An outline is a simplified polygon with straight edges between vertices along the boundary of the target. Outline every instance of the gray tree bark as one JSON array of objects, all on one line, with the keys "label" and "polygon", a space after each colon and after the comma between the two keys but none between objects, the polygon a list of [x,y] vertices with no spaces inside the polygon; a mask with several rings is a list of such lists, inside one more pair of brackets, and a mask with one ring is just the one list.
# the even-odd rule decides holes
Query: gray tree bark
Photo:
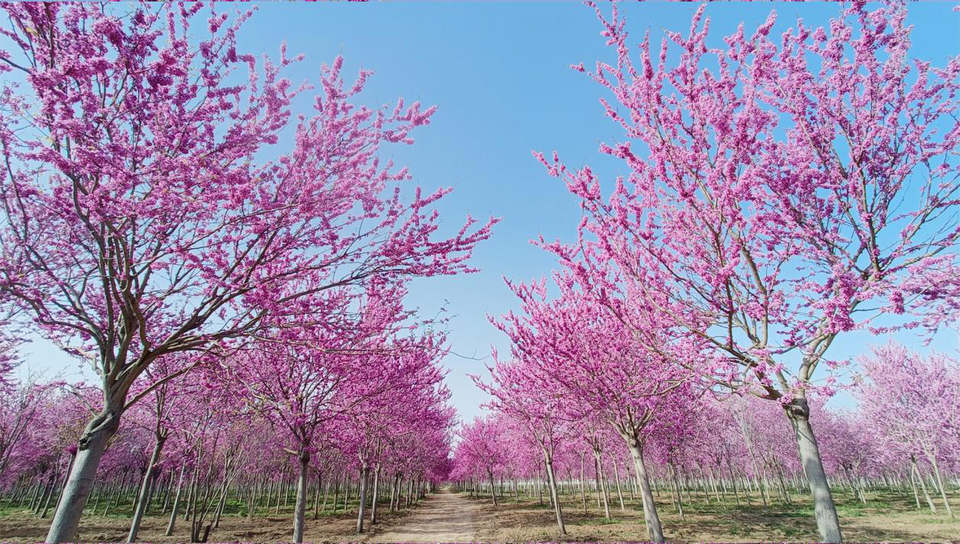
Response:
[{"label": "gray tree bark", "polygon": [[57,543],[75,540],[81,516],[94,483],[99,463],[111,437],[115,434],[119,426],[119,413],[115,407],[109,407],[94,418],[87,426],[79,442],[76,456],[46,538],[46,543]]},{"label": "gray tree bark", "polygon": [[165,534],[167,536],[172,536],[178,512],[182,490],[186,467],[186,463],[182,463],[181,469],[178,481],[177,488],[168,525]]},{"label": "gray tree bark", "polygon": [[370,521],[371,525],[376,524],[378,520],[378,504],[380,470],[381,470],[379,462],[378,462],[375,469],[372,494],[371,513],[371,517]]},{"label": "gray tree bark", "polygon": [[127,540],[128,543],[136,542],[138,532],[142,519],[147,507],[151,484],[151,479],[165,441],[167,437],[163,436],[157,438],[156,442],[143,478],[133,518]]},{"label": "gray tree bark", "polygon": [[553,468],[552,457],[544,450],[546,470],[549,482],[550,491],[554,506],[557,524],[561,535],[566,535],[566,531],[562,513],[562,509],[557,492],[557,484]]},{"label": "gray tree bark", "polygon": [[307,481],[310,456],[306,450],[302,450],[298,456],[299,466],[299,472],[297,484],[294,523],[294,529],[293,542],[298,543],[303,542],[303,538],[305,523],[305,513],[307,498]]},{"label": "gray tree bark", "polygon": [[363,462],[361,470],[361,474],[359,486],[359,509],[356,528],[357,534],[362,534],[366,507],[367,483],[369,468],[366,462]]},{"label": "gray tree bark", "polygon": [[794,429],[802,465],[814,503],[814,511],[818,529],[819,538],[820,542],[837,543],[843,542],[835,505],[832,496],[823,466],[821,457],[815,436],[809,422],[809,409],[805,399],[796,398],[786,408],[787,415]]},{"label": "gray tree bark", "polygon": [[627,437],[627,444],[632,456],[634,464],[637,482],[640,488],[640,492],[643,506],[644,516],[649,538],[653,542],[661,543],[665,541],[662,528],[657,511],[648,475],[646,471],[643,456],[642,443],[635,437]]}]

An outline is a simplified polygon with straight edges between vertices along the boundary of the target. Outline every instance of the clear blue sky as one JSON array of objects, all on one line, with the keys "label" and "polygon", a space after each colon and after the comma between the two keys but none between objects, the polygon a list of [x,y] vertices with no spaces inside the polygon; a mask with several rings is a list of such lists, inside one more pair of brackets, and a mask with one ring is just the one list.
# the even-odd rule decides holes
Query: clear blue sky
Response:
[{"label": "clear blue sky", "polygon": [[[483,363],[493,344],[502,354],[508,350],[503,337],[486,321],[486,314],[500,315],[515,304],[501,277],[528,280],[548,274],[555,264],[548,254],[528,244],[537,235],[571,240],[580,217],[578,206],[558,181],[547,177],[541,165],[531,157],[531,150],[559,150],[569,164],[589,163],[602,174],[616,175],[618,164],[600,158],[598,142],[615,138],[620,130],[604,117],[598,101],[602,89],[567,66],[581,62],[590,67],[596,59],[613,60],[592,10],[578,2],[479,3],[443,4],[431,3],[312,4],[266,3],[240,33],[243,50],[276,56],[281,42],[286,40],[290,54],[303,53],[307,58],[287,74],[291,79],[316,81],[317,68],[342,52],[347,75],[362,67],[376,71],[364,94],[367,105],[390,104],[399,96],[440,107],[431,125],[417,132],[415,146],[388,148],[389,155],[408,167],[423,187],[452,186],[456,190],[442,202],[441,211],[449,228],[457,228],[467,212],[480,219],[493,215],[503,218],[491,239],[477,250],[474,265],[483,270],[475,275],[424,280],[416,283],[409,301],[431,316],[441,305],[451,310],[450,339],[454,353],[444,361],[451,371],[448,381],[462,419],[472,419],[483,399],[466,374],[485,373]],[[807,25],[823,24],[840,9],[834,3],[718,3],[707,7],[714,44],[744,21],[747,31],[764,21],[771,9],[778,11],[777,33],[802,17]],[[943,66],[947,57],[960,54],[960,14],[952,12],[953,3],[910,3],[910,22],[915,25],[913,55]],[[697,4],[657,2],[623,5],[634,42],[649,29],[657,43],[663,29],[686,31]],[[77,363],[40,341],[26,348],[28,366],[76,376]],[[863,333],[839,339],[831,353],[835,359],[855,355],[874,339]],[[957,333],[948,332],[935,339],[937,349],[956,351]],[[919,348],[919,341],[904,334],[898,339]]]}]

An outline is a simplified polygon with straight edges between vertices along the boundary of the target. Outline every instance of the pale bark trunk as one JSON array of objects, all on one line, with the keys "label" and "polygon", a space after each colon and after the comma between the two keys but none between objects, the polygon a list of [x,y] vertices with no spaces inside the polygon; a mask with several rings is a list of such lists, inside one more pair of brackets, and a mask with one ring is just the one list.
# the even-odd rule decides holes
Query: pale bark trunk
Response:
[{"label": "pale bark trunk", "polygon": [[165,436],[157,439],[142,481],[136,507],[127,540],[128,543],[136,542],[138,531],[149,500],[151,481],[155,467],[157,463],[165,441]]},{"label": "pale bark trunk", "polygon": [[59,502],[45,541],[51,543],[65,542],[75,540],[77,528],[88,497],[93,486],[100,461],[110,439],[117,431],[119,424],[119,416],[115,410],[109,410],[94,418],[87,426],[78,446],[78,450],[60,501]]},{"label": "pale bark trunk", "polygon": [[642,446],[637,439],[632,437],[627,440],[629,449],[633,459],[637,482],[640,488],[640,492],[643,506],[644,516],[649,538],[653,542],[661,543],[665,541],[661,524],[656,508],[652,491],[644,463]]},{"label": "pale bark trunk", "polygon": [[912,477],[919,483],[924,496],[932,513],[936,514],[936,508],[930,496],[925,482],[918,469],[915,459],[911,455],[912,471]]},{"label": "pale bark trunk", "polygon": [[298,457],[299,465],[299,472],[297,484],[296,499],[294,519],[294,527],[293,542],[298,543],[303,542],[303,538],[305,523],[305,512],[307,499],[307,484],[310,456],[306,451],[302,451]]},{"label": "pale bark trunk", "polygon": [[368,477],[369,467],[364,462],[361,469],[361,473],[359,487],[359,509],[356,527],[357,534],[363,533],[363,527],[366,508],[367,481]]},{"label": "pale bark trunk", "polygon": [[561,508],[557,491],[557,485],[553,467],[552,460],[549,455],[545,453],[545,460],[546,470],[549,482],[551,496],[553,500],[557,524],[561,535],[566,535],[566,531]]},{"label": "pale bark trunk", "polygon": [[168,525],[165,534],[167,536],[171,536],[173,532],[178,512],[182,490],[182,488],[186,467],[186,463],[184,463],[181,468],[180,475],[178,481],[177,488]]},{"label": "pale bark trunk", "polygon": [[929,454],[928,457],[931,464],[937,485],[947,513],[953,520],[955,516],[952,509],[945,491],[944,485],[937,460],[933,454]]},{"label": "pale bark trunk", "polygon": [[587,512],[587,505],[585,489],[585,454],[581,452],[580,456],[581,460],[580,475],[580,488],[582,503],[583,511],[586,516]]},{"label": "pale bark trunk", "polygon": [[618,460],[614,459],[613,465],[615,473],[615,479],[617,492],[621,511],[625,511],[624,497],[623,497],[620,478],[619,470],[617,461]]},{"label": "pale bark trunk", "polygon": [[492,471],[488,470],[488,474],[491,488],[491,495],[494,506],[498,506],[498,503],[494,483],[494,479]]},{"label": "pale bark trunk", "polygon": [[375,468],[372,494],[371,513],[371,517],[370,521],[371,525],[376,524],[378,520],[378,502],[380,469],[379,462]]},{"label": "pale bark trunk", "polygon": [[917,488],[916,481],[913,475],[912,467],[909,477],[916,503],[917,510],[922,510]]},{"label": "pale bark trunk", "polygon": [[596,468],[596,477],[598,488],[598,492],[602,500],[605,518],[609,520],[611,518],[608,500],[608,496],[606,486],[605,477],[602,464],[602,455],[600,451],[595,449],[594,452]]},{"label": "pale bark trunk", "polygon": [[814,502],[814,510],[820,541],[832,543],[843,542],[836,509],[822,463],[820,452],[811,426],[809,422],[809,409],[805,399],[794,399],[787,408],[787,415],[794,429],[801,461]]},{"label": "pale bark trunk", "polygon": [[682,501],[682,497],[680,493],[680,488],[679,481],[675,467],[671,463],[670,468],[671,476],[676,505],[681,520],[685,519]]}]

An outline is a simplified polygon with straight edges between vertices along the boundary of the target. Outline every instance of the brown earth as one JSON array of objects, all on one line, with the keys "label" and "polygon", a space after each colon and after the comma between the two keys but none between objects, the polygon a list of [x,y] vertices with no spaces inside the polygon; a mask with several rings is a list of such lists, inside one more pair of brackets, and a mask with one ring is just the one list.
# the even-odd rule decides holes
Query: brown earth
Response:
[{"label": "brown earth", "polygon": [[371,542],[474,542],[478,540],[478,529],[482,523],[489,523],[489,519],[493,513],[477,502],[447,490],[443,490],[422,502],[415,511],[405,517],[393,527],[372,537]]},{"label": "brown earth", "polygon": [[[568,535],[559,536],[551,506],[538,503],[537,498],[506,496],[496,508],[487,497],[472,498],[445,489],[424,499],[415,507],[392,514],[383,507],[381,521],[362,535],[355,534],[356,510],[322,513],[316,521],[308,514],[305,542],[430,542],[641,541],[647,538],[639,501],[627,498],[622,511],[614,494],[611,505],[612,519],[606,520],[597,506],[596,496],[589,497],[586,515],[577,494],[565,495],[562,502]],[[756,495],[749,504],[706,502],[702,496],[689,500],[682,520],[667,496],[660,496],[657,504],[667,540],[684,542],[811,541],[817,537],[810,505],[797,496],[790,505],[773,504],[765,513]],[[916,510],[911,497],[889,492],[868,495],[867,505],[841,494],[836,495],[845,541],[960,541],[960,520],[950,520],[940,508],[938,514]],[[267,515],[250,521],[244,516],[225,516],[209,538],[214,542],[288,542],[292,535],[292,512],[283,511],[278,515]],[[44,538],[50,519],[40,519],[23,509],[0,509],[0,542],[38,542]],[[82,521],[79,536],[84,541],[107,542],[125,541],[130,517],[89,515]],[[168,516],[148,515],[143,523],[139,539],[152,542],[188,542],[190,525],[179,518],[173,537],[163,537]]]},{"label": "brown earth", "polygon": [[[312,512],[308,512],[304,537],[305,542],[343,542],[366,541],[395,526],[411,515],[418,512],[431,502],[432,496],[411,509],[392,514],[381,508],[380,522],[371,528],[368,524],[365,535],[356,535],[356,510],[334,514],[329,512],[321,514],[320,519],[312,519]],[[244,516],[223,516],[218,528],[212,530],[209,538],[210,542],[290,542],[293,534],[292,512],[276,515],[259,516],[250,521]],[[36,518],[29,510],[0,511],[0,542],[41,542],[45,537],[51,520]],[[87,542],[125,542],[131,519],[125,516],[103,517],[96,515],[85,515],[81,522],[77,539]],[[139,540],[145,542],[190,542],[190,523],[179,518],[172,537],[163,536],[170,516],[148,515],[143,520],[138,536]]]},{"label": "brown earth", "polygon": [[[625,510],[621,510],[615,494],[610,500],[611,520],[606,520],[597,505],[596,494],[588,498],[586,515],[579,498],[568,496],[561,503],[568,535],[559,535],[553,509],[547,504],[540,505],[535,497],[517,502],[512,496],[505,497],[494,513],[483,517],[478,533],[482,541],[510,542],[559,541],[613,541],[618,542],[647,540],[640,501],[625,500]],[[668,497],[658,497],[657,506],[665,536],[670,542],[701,542],[814,541],[818,537],[810,505],[802,498],[795,498],[792,505],[771,505],[768,512],[764,512],[758,496],[753,496],[751,505],[738,507],[730,501],[721,507],[715,500],[708,504],[699,500],[684,505],[685,514],[682,520]],[[838,508],[843,535],[846,542],[952,542],[960,541],[960,519],[951,520],[938,505],[938,515],[926,510],[918,511],[906,498],[894,493],[871,495],[866,505],[850,498],[838,497]],[[485,503],[487,511],[495,510],[488,496],[471,500]],[[950,502],[959,502],[955,496]]]}]

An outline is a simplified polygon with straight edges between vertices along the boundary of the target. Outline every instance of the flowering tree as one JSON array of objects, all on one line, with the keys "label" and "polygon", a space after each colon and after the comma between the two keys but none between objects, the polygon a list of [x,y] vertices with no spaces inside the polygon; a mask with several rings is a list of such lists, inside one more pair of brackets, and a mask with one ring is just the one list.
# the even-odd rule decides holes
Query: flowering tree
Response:
[{"label": "flowering tree", "polygon": [[[519,369],[500,364],[491,371],[496,387],[488,389],[498,401],[497,408],[510,413],[521,399],[548,414],[542,420],[551,418],[569,421],[599,421],[617,431],[630,452],[643,504],[645,521],[651,541],[663,541],[664,537],[644,462],[644,448],[653,429],[664,426],[688,409],[686,403],[694,394],[690,380],[676,361],[698,356],[700,352],[697,341],[672,342],[654,320],[636,334],[592,296],[577,290],[573,276],[559,273],[554,279],[560,294],[553,300],[548,299],[545,281],[529,285],[510,285],[521,301],[522,314],[509,313],[496,325],[510,337],[513,357],[525,365]],[[593,430],[591,445],[598,468],[602,469],[601,431]],[[635,314],[633,319],[647,319],[656,314]],[[657,345],[657,350],[647,350],[646,345]],[[679,433],[682,424],[672,428]]]},{"label": "flowering tree", "polygon": [[24,462],[30,463],[29,450],[36,445],[30,443],[35,426],[56,388],[54,384],[39,383],[35,378],[21,384],[13,384],[0,390],[0,487],[8,482],[8,469]]},{"label": "flowering tree", "polygon": [[141,402],[134,405],[131,415],[133,425],[139,427],[152,438],[153,443],[143,476],[136,503],[130,530],[127,538],[128,542],[136,542],[140,525],[147,508],[152,486],[161,466],[161,455],[171,436],[184,431],[195,414],[196,405],[190,401],[190,397],[202,394],[200,381],[179,373],[178,369],[196,366],[199,363],[188,359],[189,352],[177,352],[157,360],[145,372],[145,378],[133,386],[132,393],[138,397],[141,391],[148,392]]},{"label": "flowering tree", "polygon": [[[584,284],[603,283],[612,267],[631,292],[645,292],[673,328],[686,330],[709,342],[729,365],[741,367],[745,380],[729,380],[734,373],[722,371],[723,382],[781,403],[792,425],[815,507],[820,540],[841,541],[840,527],[809,417],[807,398],[819,367],[834,364],[825,357],[834,340],[848,330],[869,329],[878,332],[920,324],[931,331],[956,314],[960,290],[956,247],[960,234],[954,215],[960,193],[954,154],[960,135],[955,98],[960,78],[960,59],[952,59],[943,70],[908,58],[910,29],[901,5],[870,10],[858,2],[844,9],[828,28],[809,28],[799,21],[777,41],[770,37],[774,14],[750,36],[742,27],[718,49],[709,45],[701,6],[686,36],[669,31],[655,59],[647,36],[636,56],[631,53],[623,20],[615,8],[610,18],[598,11],[609,44],[616,52],[616,64],[598,62],[592,77],[611,94],[601,100],[607,115],[623,128],[625,141],[601,145],[600,152],[621,159],[630,173],[604,198],[598,178],[589,167],[568,170],[555,153],[552,162],[537,154],[552,175],[565,178],[568,189],[580,199],[585,213],[578,245],[553,247]],[[712,365],[691,368],[697,373],[715,373]]]},{"label": "flowering tree", "polygon": [[455,456],[460,467],[460,473],[473,479],[487,477],[491,487],[491,498],[494,505],[498,505],[494,475],[502,470],[506,463],[509,445],[502,439],[503,431],[508,427],[502,420],[503,416],[494,414],[486,417],[477,417],[471,422],[463,425],[460,431],[461,440],[457,445]]},{"label": "flowering tree", "polygon": [[857,390],[857,396],[866,419],[899,450],[905,450],[915,470],[917,455],[925,457],[929,463],[937,482],[946,513],[954,517],[944,486],[941,466],[944,460],[958,460],[956,444],[960,438],[960,364],[944,355],[935,353],[926,359],[896,343],[873,347],[871,354],[859,359],[867,380]]},{"label": "flowering tree", "polygon": [[563,414],[560,408],[561,400],[556,390],[538,376],[539,370],[530,358],[526,357],[510,361],[495,360],[495,365],[490,368],[491,384],[487,385],[475,377],[474,381],[484,391],[490,394],[493,399],[489,406],[499,414],[519,423],[531,441],[536,443],[542,453],[544,465],[559,532],[562,536],[566,534],[559,494],[555,469],[555,454],[562,437]]},{"label": "flowering tree", "polygon": [[[133,383],[157,358],[183,350],[217,351],[232,338],[256,332],[291,301],[322,290],[359,284],[368,278],[462,273],[473,245],[489,236],[489,225],[474,230],[472,218],[451,239],[434,239],[439,217],[428,209],[448,191],[416,195],[407,203],[393,186],[410,175],[377,158],[382,143],[411,143],[410,130],[428,123],[433,110],[398,102],[395,108],[371,109],[353,104],[369,74],[363,71],[353,86],[343,84],[340,58],[322,70],[313,116],[291,119],[290,100],[310,87],[294,88],[280,73],[291,61],[282,48],[279,63],[265,61],[260,69],[254,56],[237,52],[236,35],[246,15],[233,20],[212,10],[200,42],[193,40],[200,6],[131,7],[127,13],[88,4],[67,5],[5,5],[9,22],[0,30],[15,50],[0,52],[3,80],[0,146],[4,166],[0,186],[4,227],[0,235],[0,293],[28,311],[46,336],[70,352],[88,357],[102,377],[103,405],[80,438],[78,456],[47,538],[53,543],[73,538],[100,459],[124,412]],[[269,148],[287,128],[294,132],[293,149],[280,155]],[[236,77],[245,68],[248,80]]]}]

